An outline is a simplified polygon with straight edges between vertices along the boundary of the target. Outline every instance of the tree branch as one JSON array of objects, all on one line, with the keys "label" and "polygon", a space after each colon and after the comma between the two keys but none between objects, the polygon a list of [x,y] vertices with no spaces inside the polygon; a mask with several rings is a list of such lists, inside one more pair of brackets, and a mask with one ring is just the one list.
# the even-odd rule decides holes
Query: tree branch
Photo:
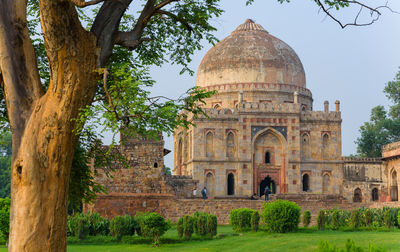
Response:
[{"label": "tree branch", "polygon": [[166,0],[162,2],[156,6],[155,5],[155,10],[158,10],[169,4],[173,2],[177,2],[180,0]]},{"label": "tree branch", "polygon": [[[323,12],[333,20],[340,25],[341,28],[343,29],[349,26],[367,26],[372,24],[379,20],[379,19],[381,15],[380,9],[387,9],[394,13],[398,13],[394,11],[386,4],[381,6],[373,7],[367,5],[356,0],[338,0],[338,2],[346,3],[347,4],[352,5],[356,5],[360,6],[360,9],[355,17],[353,22],[349,23],[344,23],[334,16],[330,11],[333,7],[327,7],[323,4],[321,0],[316,0],[317,3],[320,7]],[[364,8],[370,12],[371,19],[372,18],[370,22],[359,23],[358,20],[360,15]],[[376,15],[375,17],[373,16]]]},{"label": "tree branch", "polygon": [[159,14],[166,15],[172,18],[173,20],[178,21],[184,25],[185,25],[186,29],[190,32],[194,31],[193,30],[193,29],[183,18],[176,15],[168,11],[160,10],[155,11]]},{"label": "tree branch", "polygon": [[105,1],[103,0],[93,0],[86,2],[84,1],[86,0],[68,0],[76,6],[80,8],[83,8],[88,6],[95,5],[99,3]]},{"label": "tree branch", "polygon": [[10,1],[6,0],[0,0],[0,68],[2,72],[2,76],[4,88],[4,97],[6,100],[9,122],[13,133],[13,159],[17,154],[22,136],[25,129],[25,125],[30,116],[34,105],[44,93],[40,80],[35,53],[28,32],[26,16],[26,0],[20,0]]}]

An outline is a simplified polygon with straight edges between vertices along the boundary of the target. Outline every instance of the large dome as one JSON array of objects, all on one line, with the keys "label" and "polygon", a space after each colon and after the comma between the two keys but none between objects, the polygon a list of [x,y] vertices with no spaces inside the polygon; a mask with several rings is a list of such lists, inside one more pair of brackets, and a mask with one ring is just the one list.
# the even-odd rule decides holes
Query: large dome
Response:
[{"label": "large dome", "polygon": [[197,77],[197,86],[204,87],[226,84],[245,83],[255,83],[284,84],[293,85],[305,88],[306,84],[304,69],[299,58],[293,49],[287,44],[275,37],[271,35],[260,25],[249,19],[242,24],[226,38],[218,43],[207,52],[199,67]]}]

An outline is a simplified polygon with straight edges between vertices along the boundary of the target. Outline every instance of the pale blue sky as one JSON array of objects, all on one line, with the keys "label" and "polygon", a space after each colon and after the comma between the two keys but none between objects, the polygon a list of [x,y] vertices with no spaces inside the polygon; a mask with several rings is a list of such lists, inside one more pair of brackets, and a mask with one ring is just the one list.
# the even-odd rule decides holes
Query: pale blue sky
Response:
[{"label": "pale blue sky", "polygon": [[[249,18],[262,25],[268,32],[284,41],[294,49],[302,61],[306,74],[306,87],[311,90],[314,100],[314,110],[323,110],[323,100],[328,100],[330,104],[330,109],[334,110],[334,100],[340,100],[343,121],[342,126],[342,155],[356,154],[356,146],[354,142],[359,135],[359,126],[368,120],[371,108],[380,104],[387,106],[388,102],[382,91],[386,81],[392,80],[400,64],[400,15],[383,10],[383,15],[377,23],[366,27],[351,27],[343,30],[335,23],[321,12],[312,0],[294,0],[290,3],[280,4],[275,0],[256,0],[254,5],[245,7],[245,0],[221,0],[221,7],[226,11],[222,16],[214,21],[217,30],[216,35],[219,39],[225,38],[240,24]],[[177,97],[195,84],[195,76],[179,75],[179,67],[166,65],[160,68],[153,68],[151,72],[153,77],[157,82],[153,90],[155,95],[164,95],[170,97]],[[196,72],[201,60],[211,45],[204,44],[204,48],[194,55],[191,67]],[[173,160],[173,154],[171,153],[165,157],[165,164],[172,168]],[[400,1],[389,0],[389,5],[400,12]],[[165,137],[165,148],[173,149],[172,137]],[[356,13],[346,12],[343,16],[351,19]],[[386,2],[374,0],[369,2]]]}]

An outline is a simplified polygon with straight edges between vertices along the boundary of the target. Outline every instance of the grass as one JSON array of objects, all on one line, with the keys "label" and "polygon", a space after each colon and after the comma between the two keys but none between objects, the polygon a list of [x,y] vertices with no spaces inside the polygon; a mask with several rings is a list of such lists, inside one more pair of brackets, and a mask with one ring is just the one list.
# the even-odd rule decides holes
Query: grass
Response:
[{"label": "grass", "polygon": [[[361,231],[355,232],[333,231],[318,231],[313,228],[301,229],[297,232],[284,234],[271,234],[264,232],[233,233],[231,226],[218,226],[219,237],[210,240],[195,236],[189,241],[182,241],[177,238],[177,233],[175,228],[169,230],[162,238],[162,243],[158,249],[152,246],[150,240],[137,237],[123,237],[125,244],[117,243],[114,239],[106,238],[105,242],[103,237],[91,237],[83,242],[76,243],[73,239],[69,239],[68,252],[104,252],[155,251],[155,250],[176,252],[181,251],[237,251],[241,252],[250,251],[277,251],[281,252],[290,251],[299,251],[304,252],[311,251],[315,251],[318,245],[321,240],[328,240],[331,244],[335,244],[342,249],[346,241],[349,238],[354,240],[357,246],[368,247],[369,243],[373,243],[378,246],[386,248],[389,251],[400,251],[400,230],[394,229],[389,232],[384,230],[378,231]],[[7,251],[6,247],[1,247],[0,252]]]}]

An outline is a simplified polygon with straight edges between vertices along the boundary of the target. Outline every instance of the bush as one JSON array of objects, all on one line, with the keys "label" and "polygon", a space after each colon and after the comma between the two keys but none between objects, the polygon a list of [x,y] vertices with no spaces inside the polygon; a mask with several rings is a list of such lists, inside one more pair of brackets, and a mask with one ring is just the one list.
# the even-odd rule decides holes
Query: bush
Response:
[{"label": "bush", "polygon": [[80,239],[85,239],[89,233],[89,223],[88,216],[84,214],[81,213],[73,216],[68,216],[67,223],[68,233],[71,235],[76,237]]},{"label": "bush", "polygon": [[[361,252],[365,251],[362,247],[358,246],[356,246],[354,241],[348,238],[345,245],[345,249],[340,249],[335,246],[336,245],[332,245],[327,241],[321,241],[318,246],[317,252]],[[387,251],[385,249],[376,247],[374,244],[369,244],[368,250],[366,251],[371,252],[383,252]]]},{"label": "bush", "polygon": [[308,210],[306,210],[303,214],[303,220],[302,218],[303,224],[304,227],[308,227],[311,221],[311,212]]},{"label": "bush", "polygon": [[141,227],[142,235],[145,237],[151,237],[153,240],[153,244],[157,246],[159,245],[159,240],[160,238],[170,227],[169,223],[166,222],[162,216],[157,213],[151,213],[146,215],[145,215],[142,222],[141,223]]},{"label": "bush", "polygon": [[0,231],[3,238],[7,241],[8,239],[9,234],[10,218],[10,205],[11,201],[10,198],[6,197],[7,198],[0,198]]},{"label": "bush", "polygon": [[253,232],[257,232],[259,228],[260,215],[258,211],[254,211],[251,217],[251,229]]},{"label": "bush", "polygon": [[177,223],[177,227],[178,237],[181,239],[183,236],[183,217],[180,217]]},{"label": "bush", "polygon": [[186,215],[183,218],[183,227],[182,229],[185,240],[189,240],[191,237],[194,231],[193,227],[194,225],[194,218],[192,216]]},{"label": "bush", "polygon": [[215,236],[216,236],[217,232],[217,225],[218,227],[217,221],[217,217],[215,215],[209,214],[207,217],[207,232],[210,236],[211,238]]},{"label": "bush", "polygon": [[332,212],[331,221],[332,229],[334,230],[338,230],[340,227],[341,226],[340,221],[340,214],[338,210],[336,209],[335,208]]},{"label": "bush", "polygon": [[386,209],[384,212],[384,221],[387,228],[390,228],[392,225],[392,217],[390,209]]},{"label": "bush", "polygon": [[99,235],[103,235],[105,236],[109,234],[109,225],[110,221],[108,219],[104,218],[101,217],[98,213],[94,212],[88,214],[89,228],[89,235],[94,236]]},{"label": "bush", "polygon": [[140,236],[142,236],[141,226],[145,216],[146,216],[151,213],[147,212],[144,212],[146,213],[140,212],[136,212],[135,216],[134,217],[135,229],[136,233]]},{"label": "bush", "polygon": [[369,227],[372,225],[373,217],[372,211],[370,209],[366,209],[364,212],[364,221],[366,226]]},{"label": "bush", "polygon": [[230,218],[229,220],[232,227],[235,232],[245,231],[249,231],[251,228],[251,219],[252,215],[256,210],[245,208],[237,208],[239,209],[235,209],[230,212]]},{"label": "bush", "polygon": [[208,214],[203,212],[195,212],[194,216],[194,233],[195,231],[196,235],[205,236],[207,233],[207,218]]},{"label": "bush", "polygon": [[265,224],[266,229],[271,232],[276,232],[281,233],[290,232],[296,230],[300,221],[300,214],[301,210],[299,206],[295,203],[290,201],[284,200],[277,200],[273,202],[264,203],[263,207],[264,209],[263,213],[263,217]]},{"label": "bush", "polygon": [[325,228],[325,212],[324,210],[320,210],[318,216],[317,215],[317,220],[318,230],[324,230]]},{"label": "bush", "polygon": [[353,230],[354,230],[358,229],[361,225],[361,216],[359,208],[351,211],[350,220],[350,225]]},{"label": "bush", "polygon": [[110,234],[115,237],[119,240],[121,240],[122,236],[127,235],[133,235],[135,231],[135,226],[136,226],[134,218],[128,215],[124,215],[126,216],[116,216],[111,220],[110,225]]}]

